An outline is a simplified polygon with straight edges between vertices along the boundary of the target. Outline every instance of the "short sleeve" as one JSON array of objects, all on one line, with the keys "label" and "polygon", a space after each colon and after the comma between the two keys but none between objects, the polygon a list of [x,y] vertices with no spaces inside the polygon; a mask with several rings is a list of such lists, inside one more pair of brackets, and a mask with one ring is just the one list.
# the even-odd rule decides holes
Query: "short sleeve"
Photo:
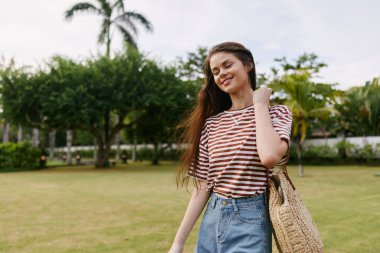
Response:
[{"label": "short sleeve", "polygon": [[188,174],[200,180],[205,180],[206,182],[209,169],[209,164],[208,143],[208,136],[207,123],[206,121],[202,129],[200,138],[199,147],[199,153],[197,161],[196,162],[194,157],[193,161],[189,164]]},{"label": "short sleeve", "polygon": [[[270,113],[272,121],[272,125],[275,130],[279,135],[281,139],[286,141],[288,145],[288,150],[289,148],[290,140],[292,124],[292,115],[291,111],[288,106],[282,105],[275,105],[270,108]],[[287,159],[287,154],[285,154],[281,159],[277,165],[282,165],[286,163]]]}]

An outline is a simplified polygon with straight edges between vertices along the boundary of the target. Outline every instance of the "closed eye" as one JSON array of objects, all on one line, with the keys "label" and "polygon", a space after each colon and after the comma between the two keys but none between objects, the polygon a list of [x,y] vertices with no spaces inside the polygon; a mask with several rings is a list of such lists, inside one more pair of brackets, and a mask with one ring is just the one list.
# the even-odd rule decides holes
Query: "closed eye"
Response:
[{"label": "closed eye", "polygon": [[[228,69],[229,68],[234,64],[232,63],[228,60],[224,62],[223,63],[224,68]],[[215,76],[218,76],[219,75],[219,71],[215,68],[215,69],[216,70],[211,73]]]}]

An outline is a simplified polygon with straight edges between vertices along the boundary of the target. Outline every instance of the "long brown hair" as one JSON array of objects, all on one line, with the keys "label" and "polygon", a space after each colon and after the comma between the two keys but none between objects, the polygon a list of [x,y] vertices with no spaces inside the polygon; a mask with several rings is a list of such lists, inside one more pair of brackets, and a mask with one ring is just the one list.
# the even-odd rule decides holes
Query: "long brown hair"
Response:
[{"label": "long brown hair", "polygon": [[[183,151],[179,148],[177,149],[181,152],[180,161],[176,171],[176,178],[177,188],[181,182],[181,186],[188,185],[189,177],[188,173],[189,166],[192,161],[197,161],[199,153],[199,144],[202,130],[207,118],[228,109],[233,105],[229,94],[220,90],[214,80],[213,74],[210,67],[210,59],[213,54],[220,52],[232,53],[236,57],[245,65],[251,65],[252,69],[248,73],[250,86],[254,91],[256,88],[256,73],[254,59],[251,52],[241,44],[234,42],[227,42],[218,44],[211,48],[204,63],[205,82],[197,97],[197,102],[190,113],[189,117],[182,119],[175,130],[183,129],[177,142],[177,147],[181,147],[182,144],[189,144]],[[198,186],[198,181],[194,179],[194,185]],[[195,167],[195,173],[197,172]]]}]

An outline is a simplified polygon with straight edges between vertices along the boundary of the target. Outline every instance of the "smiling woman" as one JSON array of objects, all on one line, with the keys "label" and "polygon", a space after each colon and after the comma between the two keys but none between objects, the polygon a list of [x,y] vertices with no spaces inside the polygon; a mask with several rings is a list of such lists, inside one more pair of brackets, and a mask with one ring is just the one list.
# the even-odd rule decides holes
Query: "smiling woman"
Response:
[{"label": "smiling woman", "polygon": [[237,57],[230,53],[223,52],[219,52],[214,54],[210,61],[210,67],[211,67],[215,82],[221,90],[227,93],[233,93],[237,91],[246,91],[243,89],[251,89],[251,87],[244,84],[249,83],[249,78],[247,74],[253,67],[252,63],[244,65]]},{"label": "smiling woman", "polygon": [[198,94],[198,102],[192,114],[179,126],[185,125],[185,131],[180,139],[180,143],[190,143],[189,147],[183,154],[177,173],[177,181],[187,185],[191,176],[196,186],[191,197],[187,210],[169,253],[183,252],[184,243],[207,203],[206,210],[202,220],[194,253],[209,252],[253,252],[266,253],[271,252],[271,229],[266,198],[267,177],[272,174],[274,166],[283,164],[287,159],[292,119],[290,109],[283,105],[268,106],[272,89],[266,88],[256,89],[256,76],[254,60],[250,51],[241,44],[232,41],[215,45],[210,51],[205,61],[205,85]]}]

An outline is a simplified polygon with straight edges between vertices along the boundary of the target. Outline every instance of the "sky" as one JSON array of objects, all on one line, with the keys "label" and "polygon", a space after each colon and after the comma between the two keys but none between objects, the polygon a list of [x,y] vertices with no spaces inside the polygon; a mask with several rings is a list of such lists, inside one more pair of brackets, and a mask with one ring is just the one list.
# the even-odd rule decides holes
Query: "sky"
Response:
[{"label": "sky", "polygon": [[[235,41],[241,43],[251,50],[254,56],[258,73],[269,73],[270,68],[277,65],[273,59],[284,57],[291,61],[304,53],[316,53],[321,61],[329,65],[321,71],[318,81],[338,84],[337,88],[344,90],[353,86],[358,86],[380,75],[380,37],[379,26],[380,0],[321,0],[317,1],[303,0],[124,0],[125,8],[142,14],[153,23],[154,33],[148,33],[141,26],[137,40],[140,50],[165,63],[173,62],[179,57],[185,57],[188,52],[194,52],[199,45],[209,48],[216,44],[227,41]],[[38,66],[56,54],[78,59],[105,51],[104,46],[97,45],[97,36],[100,30],[101,18],[90,14],[81,14],[73,18],[71,22],[64,20],[64,11],[81,0],[0,0],[0,55],[7,60],[13,58],[19,66],[23,65]],[[122,50],[122,38],[116,31],[113,35],[112,51]]]}]

